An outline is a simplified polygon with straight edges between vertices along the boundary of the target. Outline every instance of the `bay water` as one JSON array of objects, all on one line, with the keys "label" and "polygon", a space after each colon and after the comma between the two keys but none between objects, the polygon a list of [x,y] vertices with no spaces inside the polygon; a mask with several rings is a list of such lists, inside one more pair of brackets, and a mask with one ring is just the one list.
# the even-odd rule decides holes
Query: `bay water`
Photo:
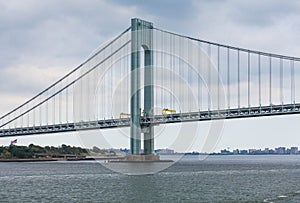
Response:
[{"label": "bay water", "polygon": [[74,161],[18,163],[0,163],[0,202],[300,202],[300,155],[232,155],[228,156],[209,156],[203,161],[197,156],[185,156],[170,167],[160,172],[149,175],[126,175],[112,171],[95,161]]}]

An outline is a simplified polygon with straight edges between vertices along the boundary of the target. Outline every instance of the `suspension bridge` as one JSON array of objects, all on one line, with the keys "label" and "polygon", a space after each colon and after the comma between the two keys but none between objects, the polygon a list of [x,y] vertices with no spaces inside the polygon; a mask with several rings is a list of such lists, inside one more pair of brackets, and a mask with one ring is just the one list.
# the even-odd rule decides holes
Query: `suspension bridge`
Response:
[{"label": "suspension bridge", "polygon": [[109,42],[103,45],[85,61],[66,75],[24,103],[0,117],[0,137],[20,136],[114,128],[130,127],[130,143],[131,153],[136,155],[141,153],[141,136],[144,135],[144,154],[154,154],[154,128],[158,125],[174,123],[208,121],[218,119],[232,119],[265,116],[273,116],[300,113],[300,58],[246,49],[207,41],[186,36],[156,28],[152,23],[135,18],[131,20],[131,26]]}]

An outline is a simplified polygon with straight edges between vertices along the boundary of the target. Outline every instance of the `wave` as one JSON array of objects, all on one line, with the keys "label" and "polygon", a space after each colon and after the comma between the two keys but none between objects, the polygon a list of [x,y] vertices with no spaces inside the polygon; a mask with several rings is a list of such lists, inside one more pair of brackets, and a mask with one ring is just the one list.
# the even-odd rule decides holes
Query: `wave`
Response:
[{"label": "wave", "polygon": [[273,198],[267,198],[263,200],[263,202],[270,203],[274,203],[278,201],[291,202],[297,202],[300,200],[294,200],[299,197],[300,199],[300,190],[295,191],[290,193],[285,194],[281,194]]}]

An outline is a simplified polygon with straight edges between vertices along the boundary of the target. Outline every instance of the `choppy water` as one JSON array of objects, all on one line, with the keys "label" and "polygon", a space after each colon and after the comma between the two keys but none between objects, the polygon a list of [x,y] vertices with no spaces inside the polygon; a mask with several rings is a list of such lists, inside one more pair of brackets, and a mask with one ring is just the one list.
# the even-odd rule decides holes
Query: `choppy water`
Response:
[{"label": "choppy water", "polygon": [[204,161],[199,161],[198,156],[189,156],[184,158],[169,168],[159,173],[153,175],[131,176],[116,173],[109,170],[96,162],[64,162],[18,163],[0,163],[0,202],[300,202],[300,156],[212,156]]}]

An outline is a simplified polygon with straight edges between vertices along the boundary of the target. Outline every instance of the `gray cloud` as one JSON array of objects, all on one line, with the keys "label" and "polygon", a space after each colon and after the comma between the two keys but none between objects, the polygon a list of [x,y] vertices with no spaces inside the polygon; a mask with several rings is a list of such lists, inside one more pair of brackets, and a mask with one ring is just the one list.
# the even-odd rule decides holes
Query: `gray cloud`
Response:
[{"label": "gray cloud", "polygon": [[[299,3],[294,1],[282,3],[281,1],[263,1],[240,2],[231,0],[199,1],[189,1],[183,2],[179,0],[173,1],[113,1],[91,1],[87,3],[83,1],[66,1],[62,2],[57,0],[43,2],[34,0],[20,1],[6,1],[0,2],[0,69],[11,69],[16,70],[21,64],[24,69],[34,70],[33,66],[48,70],[52,67],[60,67],[68,70],[79,64],[100,44],[120,32],[130,24],[130,18],[137,16],[154,22],[155,26],[192,36],[199,36],[205,39],[256,49],[261,49],[267,51],[282,52],[288,55],[296,55],[300,50],[293,42],[299,40],[300,26],[299,13]],[[2,85],[1,89],[14,92],[26,90],[30,92],[46,85],[41,81],[35,81],[28,79],[25,86],[22,81],[12,84],[7,79],[7,85]],[[7,74],[14,71],[3,71],[1,76],[4,80],[12,76]],[[34,71],[30,76],[44,77],[40,71]],[[54,71],[53,75],[61,76]],[[24,79],[28,78],[25,71]]]},{"label": "gray cloud", "polygon": [[266,27],[272,26],[283,19],[289,18],[291,15],[295,14],[299,15],[300,4],[296,1],[290,1],[283,3],[279,0],[268,0],[264,1],[251,1],[247,2],[237,1],[231,1],[232,5],[232,9],[230,9],[229,15],[230,19],[242,25],[257,27],[263,27],[268,26]]},{"label": "gray cloud", "polygon": [[120,4],[127,7],[130,6],[136,7],[140,14],[145,13],[145,14],[149,14],[153,16],[156,16],[157,19],[168,19],[169,21],[173,20],[174,21],[184,21],[188,19],[190,19],[195,16],[196,12],[194,5],[193,7],[194,1],[183,2],[182,0],[167,0],[163,1],[157,0],[148,1],[130,0],[114,0],[112,1],[116,4]]},{"label": "gray cloud", "polygon": [[88,5],[81,1],[66,1],[68,2],[52,1],[42,2],[38,1],[20,2],[16,1],[13,3],[2,3],[2,10],[5,10],[0,15],[0,41],[1,45],[0,52],[2,63],[14,61],[25,55],[25,57],[29,56],[51,56],[56,58],[63,57],[67,60],[71,60],[79,62],[101,43],[107,40],[119,32],[126,28],[127,21],[122,22],[119,18],[128,15],[126,12],[122,13],[121,9],[116,6],[112,6],[104,2],[90,1]]},{"label": "gray cloud", "polygon": [[[2,83],[0,90],[8,95],[21,94],[25,92],[26,95],[38,92],[50,85],[53,82],[78,65],[97,47],[104,42],[113,37],[124,29],[129,26],[130,13],[130,9],[126,9],[121,6],[112,5],[104,1],[91,1],[87,4],[83,1],[48,1],[44,2],[32,0],[20,1],[0,2],[0,45],[0,66],[1,74],[0,76]],[[120,19],[129,19],[125,21]]]}]

